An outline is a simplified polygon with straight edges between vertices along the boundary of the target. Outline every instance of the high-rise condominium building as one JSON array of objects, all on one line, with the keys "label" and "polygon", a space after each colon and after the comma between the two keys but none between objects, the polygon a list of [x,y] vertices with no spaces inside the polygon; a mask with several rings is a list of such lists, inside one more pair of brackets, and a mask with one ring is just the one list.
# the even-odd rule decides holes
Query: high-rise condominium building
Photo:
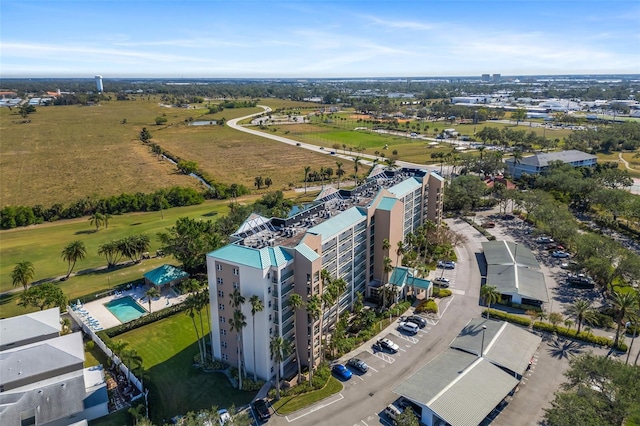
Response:
[{"label": "high-rise condominium building", "polygon": [[96,88],[99,93],[103,93],[104,90],[103,85],[102,76],[100,75],[96,75],[95,78],[96,84]]},{"label": "high-rise condominium building", "polygon": [[[332,279],[342,278],[348,285],[338,302],[340,312],[350,309],[358,292],[366,296],[376,296],[388,276],[384,269],[384,257],[391,257],[394,265],[402,260],[396,253],[397,244],[427,220],[439,224],[442,217],[444,179],[437,174],[418,169],[385,170],[378,165],[361,186],[349,190],[328,188],[321,192],[313,203],[301,209],[295,208],[288,218],[268,218],[252,214],[231,237],[231,243],[207,255],[207,262],[211,312],[212,350],[214,358],[237,365],[237,333],[231,325],[234,315],[230,295],[237,288],[246,301],[240,308],[246,319],[247,326],[242,329],[242,356],[246,370],[252,375],[254,366],[258,377],[267,380],[274,376],[276,365],[270,355],[269,344],[272,337],[277,336],[296,344],[302,364],[308,365],[319,360],[320,323],[326,331],[336,320],[336,309],[325,310],[323,319],[310,317],[304,308],[294,311],[289,302],[292,294],[299,294],[305,302],[315,295],[321,296],[324,291],[321,271],[327,270]],[[264,306],[263,310],[252,315],[252,307],[248,300],[256,295]],[[283,371],[296,358],[292,352],[283,363]],[[385,248],[385,239],[391,248]]]}]

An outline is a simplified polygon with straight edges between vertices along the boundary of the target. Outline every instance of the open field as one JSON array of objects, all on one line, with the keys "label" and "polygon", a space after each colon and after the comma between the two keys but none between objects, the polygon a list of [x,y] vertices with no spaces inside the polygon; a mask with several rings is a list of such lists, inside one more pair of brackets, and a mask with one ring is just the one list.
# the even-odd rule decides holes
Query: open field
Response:
[{"label": "open field", "polygon": [[219,373],[204,373],[192,367],[194,357],[198,352],[195,332],[191,318],[183,312],[120,335],[114,339],[129,342],[129,347],[136,350],[143,360],[144,368],[148,371],[150,387],[149,406],[153,421],[160,425],[163,418],[168,419],[178,414],[210,408],[215,404],[219,407],[240,406],[250,402],[256,392],[243,392],[233,388],[226,377]]}]

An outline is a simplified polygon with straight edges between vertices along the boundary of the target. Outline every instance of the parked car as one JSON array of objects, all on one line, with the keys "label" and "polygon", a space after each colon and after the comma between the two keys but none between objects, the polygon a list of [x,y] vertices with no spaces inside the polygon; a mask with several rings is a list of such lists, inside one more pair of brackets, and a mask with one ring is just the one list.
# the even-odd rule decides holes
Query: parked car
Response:
[{"label": "parked car", "polygon": [[594,288],[595,284],[594,280],[590,277],[584,274],[568,274],[567,279],[567,283],[580,288]]},{"label": "parked car", "polygon": [[495,228],[495,223],[493,222],[485,222],[482,226],[485,228]]},{"label": "parked car", "polygon": [[358,358],[352,358],[348,360],[347,365],[361,372],[361,373],[365,373],[367,372],[369,368],[367,364],[363,361]]},{"label": "parked car", "polygon": [[455,267],[455,262],[451,261],[438,261],[437,266],[438,268],[449,269],[454,269]]},{"label": "parked car", "polygon": [[390,404],[383,410],[384,414],[388,417],[395,423],[396,418],[402,414],[403,410],[392,404]]},{"label": "parked car", "polygon": [[231,423],[231,417],[227,409],[220,409],[219,411],[218,409],[219,422],[220,426],[224,426],[227,422]]},{"label": "parked car", "polygon": [[439,278],[436,278],[432,281],[435,287],[436,286],[444,288],[448,288],[450,284],[450,280],[446,278],[442,277],[437,277]]},{"label": "parked car", "polygon": [[271,415],[269,409],[265,400],[263,399],[258,399],[251,403],[251,405],[257,417],[261,421],[268,421]]},{"label": "parked car", "polygon": [[332,372],[341,379],[344,380],[349,380],[352,376],[352,374],[350,370],[345,366],[341,364],[337,364],[332,367]]},{"label": "parked car", "polygon": [[566,258],[570,257],[570,254],[564,251],[559,250],[552,252],[552,257],[557,258]]},{"label": "parked car", "polygon": [[535,239],[536,243],[541,244],[547,244],[552,243],[555,241],[551,238],[546,236],[541,236]]},{"label": "parked car", "polygon": [[417,315],[412,315],[408,317],[407,316],[406,320],[414,323],[420,327],[420,328],[424,328],[427,324],[427,323],[426,319]]},{"label": "parked car", "polygon": [[399,346],[390,340],[385,338],[377,341],[377,345],[383,349],[392,353],[397,353],[399,349]]},{"label": "parked car", "polygon": [[398,327],[400,330],[412,335],[418,334],[417,333],[419,329],[418,325],[412,322],[408,321],[402,321],[404,322],[400,322]]}]

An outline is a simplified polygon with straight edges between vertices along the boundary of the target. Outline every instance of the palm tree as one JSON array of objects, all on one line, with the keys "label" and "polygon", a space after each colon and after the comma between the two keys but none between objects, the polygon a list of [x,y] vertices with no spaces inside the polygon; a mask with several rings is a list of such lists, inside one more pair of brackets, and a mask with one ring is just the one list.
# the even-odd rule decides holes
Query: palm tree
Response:
[{"label": "palm tree", "polygon": [[595,313],[592,308],[592,303],[585,299],[579,299],[572,304],[568,307],[567,311],[569,315],[574,317],[577,323],[577,335],[579,335],[583,322],[590,322],[595,319]]},{"label": "palm tree", "polygon": [[201,340],[200,335],[195,319],[195,315],[199,308],[199,303],[195,293],[188,296],[184,302],[186,307],[186,313],[192,320],[196,335],[200,355],[200,359],[203,364],[205,360],[205,349]]},{"label": "palm tree", "polygon": [[319,319],[321,315],[321,303],[320,299],[317,295],[313,295],[308,301],[306,305],[306,309],[309,317],[309,321],[312,325],[311,342],[310,349],[311,357],[309,369],[309,383],[312,383],[313,370],[315,366],[314,336],[314,332],[315,328],[313,325]]},{"label": "palm tree", "polygon": [[549,314],[549,319],[548,317],[549,322],[553,325],[554,330],[557,329],[558,324],[562,322],[563,322],[564,318],[563,318],[562,314],[561,314],[557,312],[553,312]]},{"label": "palm tree", "polygon": [[386,288],[388,284],[389,274],[393,271],[393,267],[392,260],[387,256],[385,256],[383,262],[383,270],[384,274],[383,279],[383,307],[387,308],[387,293]]},{"label": "palm tree", "polygon": [[304,177],[305,191],[305,195],[307,192],[307,179],[309,174],[311,170],[311,167],[309,166],[305,166],[304,169]]},{"label": "palm tree", "polygon": [[624,321],[629,313],[638,303],[638,293],[634,292],[621,293],[614,290],[613,297],[613,303],[616,314],[617,330],[613,347],[617,347],[619,342],[620,330]]},{"label": "palm tree", "polygon": [[83,259],[87,253],[85,245],[82,241],[76,240],[67,245],[62,251],[61,255],[64,260],[68,262],[68,270],[65,279],[68,279],[75,266],[76,262]]},{"label": "palm tree", "polygon": [[[112,341],[110,345],[110,349],[111,349],[113,354],[117,356],[120,361],[121,363],[122,361],[121,355],[123,350],[127,347],[129,343],[125,341],[121,340]],[[117,368],[119,364],[117,364],[116,367]]]},{"label": "palm tree", "polygon": [[397,244],[396,253],[397,257],[396,266],[400,266],[400,265],[399,261],[400,257],[404,255],[406,250],[404,244],[402,240],[399,240]]},{"label": "palm tree", "polygon": [[135,349],[130,348],[122,351],[122,359],[123,363],[127,366],[128,370],[127,380],[130,381],[131,370],[140,366],[144,363],[142,359]]},{"label": "palm tree", "polygon": [[99,212],[94,212],[89,218],[90,223],[91,225],[95,225],[96,229],[97,231],[103,222],[103,215]]},{"label": "palm tree", "polygon": [[152,298],[159,297],[160,293],[155,286],[153,286],[148,289],[145,293],[145,295],[148,299],[149,309],[149,313],[151,313],[151,304]]},{"label": "palm tree", "polygon": [[488,306],[487,314],[487,318],[489,318],[489,312],[491,308],[491,303],[497,303],[501,298],[501,294],[497,291],[497,287],[486,284],[482,288],[480,293],[482,298]]},{"label": "palm tree", "polygon": [[362,158],[358,156],[354,157],[353,158],[354,171],[356,178],[356,184],[357,186],[358,176],[357,178],[358,174],[360,163],[361,165]]},{"label": "palm tree", "polygon": [[256,313],[263,311],[264,305],[260,299],[257,295],[253,295],[249,300],[251,307],[253,338],[253,364],[254,382],[257,382],[256,360],[255,341],[255,336],[256,332],[255,325],[255,317]]},{"label": "palm tree", "polygon": [[117,265],[122,256],[122,252],[120,251],[119,242],[117,241],[110,241],[110,242],[100,245],[98,250],[98,254],[105,257],[107,264],[107,268],[109,269]]},{"label": "palm tree", "polygon": [[295,293],[290,296],[289,300],[289,304],[294,312],[293,318],[294,340],[294,349],[297,361],[298,375],[298,383],[300,383],[302,378],[300,357],[298,351],[297,339],[296,316],[296,311],[303,308],[305,304],[302,298],[299,294]]},{"label": "palm tree", "polygon": [[344,169],[342,169],[343,163],[340,161],[336,161],[337,171],[336,169],[336,174],[338,178],[338,190],[340,187],[341,178],[345,173]]},{"label": "palm tree", "polygon": [[242,365],[241,352],[242,330],[247,324],[245,315],[239,310],[235,310],[233,316],[233,317],[230,321],[230,330],[236,332],[237,354],[238,366],[238,370],[239,390],[242,390]]},{"label": "palm tree", "polygon": [[106,229],[108,229],[109,219],[113,218],[112,217],[112,215],[108,213],[102,213],[102,221],[105,226]]},{"label": "palm tree", "polygon": [[336,325],[339,321],[339,312],[340,298],[347,288],[348,284],[344,279],[340,278],[333,281],[331,285],[333,287],[333,291],[335,296],[336,310]]},{"label": "palm tree", "polygon": [[254,180],[254,186],[257,186],[258,190],[260,190],[263,184],[263,180],[262,176],[256,176]]},{"label": "palm tree", "polygon": [[280,336],[275,336],[271,338],[270,345],[270,349],[271,355],[274,360],[276,364],[276,399],[279,400],[280,398],[280,372],[281,364],[291,350],[290,343]]},{"label": "palm tree", "polygon": [[12,282],[14,287],[21,285],[23,286],[25,291],[28,289],[29,282],[33,280],[35,273],[35,271],[33,263],[29,261],[21,261],[16,264],[11,274]]}]

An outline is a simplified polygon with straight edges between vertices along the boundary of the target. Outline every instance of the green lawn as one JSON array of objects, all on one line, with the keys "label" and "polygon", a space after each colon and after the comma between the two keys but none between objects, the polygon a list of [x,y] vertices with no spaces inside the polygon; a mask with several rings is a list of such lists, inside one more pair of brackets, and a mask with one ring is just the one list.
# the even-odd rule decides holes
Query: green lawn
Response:
[{"label": "green lawn", "polygon": [[339,392],[343,389],[343,385],[333,377],[330,377],[325,387],[316,391],[311,392],[300,395],[283,397],[272,404],[273,408],[281,415],[286,415],[315,403]]},{"label": "green lawn", "polygon": [[[150,398],[149,403],[153,421],[160,425],[162,419],[168,419],[176,415],[216,406],[220,407],[241,406],[250,402],[255,393],[239,391],[233,388],[225,376],[217,373],[204,373],[192,367],[194,357],[198,352],[195,333],[192,321],[186,314],[181,313],[118,336],[113,339],[129,342],[129,347],[135,349],[142,358],[149,377]],[[206,324],[206,316],[202,317]]]}]

